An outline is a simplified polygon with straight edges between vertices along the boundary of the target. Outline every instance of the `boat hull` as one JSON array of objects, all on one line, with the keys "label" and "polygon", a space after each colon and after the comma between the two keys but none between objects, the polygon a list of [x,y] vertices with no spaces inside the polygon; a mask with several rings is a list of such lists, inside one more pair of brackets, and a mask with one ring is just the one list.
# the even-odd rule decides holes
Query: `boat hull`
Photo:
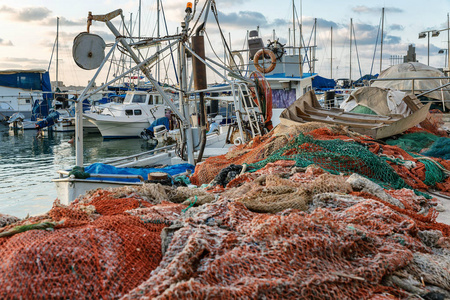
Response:
[{"label": "boat hull", "polygon": [[84,116],[91,122],[96,125],[101,134],[104,138],[135,138],[140,137],[140,134],[144,128],[151,126],[149,120],[145,119],[135,120],[131,120],[115,118],[108,119],[106,118],[101,118],[95,119],[88,116]]}]

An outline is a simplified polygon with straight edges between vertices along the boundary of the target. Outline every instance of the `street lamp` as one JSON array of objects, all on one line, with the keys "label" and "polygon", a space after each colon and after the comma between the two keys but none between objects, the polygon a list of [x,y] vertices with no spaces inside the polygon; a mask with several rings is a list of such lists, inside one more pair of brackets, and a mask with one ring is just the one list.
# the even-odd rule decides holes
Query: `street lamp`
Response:
[{"label": "street lamp", "polygon": [[440,54],[445,53],[445,63],[444,68],[448,67],[447,66],[447,61],[448,49],[441,49],[437,52]]},{"label": "street lamp", "polygon": [[419,39],[423,38],[428,37],[428,56],[427,54],[428,61],[428,65],[429,67],[429,62],[430,38],[430,34],[431,32],[431,36],[434,37],[439,36],[440,32],[439,30],[428,30],[430,31],[426,31],[420,32],[418,37]]}]

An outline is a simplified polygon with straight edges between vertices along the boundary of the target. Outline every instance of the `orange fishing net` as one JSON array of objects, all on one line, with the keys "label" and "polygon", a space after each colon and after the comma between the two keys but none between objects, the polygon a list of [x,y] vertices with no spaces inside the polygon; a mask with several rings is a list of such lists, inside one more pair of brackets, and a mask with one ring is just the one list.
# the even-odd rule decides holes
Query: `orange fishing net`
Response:
[{"label": "orange fishing net", "polygon": [[[209,183],[220,170],[231,164],[258,163],[275,155],[279,160],[268,161],[252,172],[244,172],[216,191],[216,195],[201,189],[175,188],[152,184],[89,192],[67,207],[56,204],[46,215],[31,218],[0,228],[0,297],[7,299],[32,298],[155,299],[406,299],[413,294],[424,296],[429,286],[445,295],[449,288],[448,277],[450,266],[450,226],[436,222],[436,200],[417,195],[410,189],[386,189],[367,178],[372,174],[387,172],[375,168],[386,167],[392,179],[401,178],[412,186],[425,188],[429,166],[397,147],[386,145],[338,127],[309,124],[299,128],[287,128],[285,132],[275,131],[263,137],[255,138],[250,144],[237,147],[226,155],[209,159],[197,167],[192,179],[198,183]],[[303,133],[311,133],[305,139],[306,143],[298,143],[293,147],[283,148]],[[356,148],[377,164],[370,165],[354,152]],[[435,185],[447,190],[450,185],[446,179]],[[435,160],[447,169],[450,161]],[[351,174],[351,170],[358,170],[368,177]],[[411,289],[404,282],[420,282]],[[330,151],[316,159],[313,154]],[[345,169],[338,165],[345,160]]]},{"label": "orange fishing net", "polygon": [[17,230],[17,225],[24,227],[39,224],[52,224],[47,230],[28,230],[22,233],[18,232],[11,236],[0,238],[0,298],[5,299],[118,299],[147,279],[151,271],[157,267],[162,258],[160,233],[162,229],[170,224],[186,206],[167,202],[155,205],[135,196],[113,198],[111,192],[98,190],[82,203],[75,203],[68,207],[56,205],[44,216],[32,218],[2,229],[3,233]]}]

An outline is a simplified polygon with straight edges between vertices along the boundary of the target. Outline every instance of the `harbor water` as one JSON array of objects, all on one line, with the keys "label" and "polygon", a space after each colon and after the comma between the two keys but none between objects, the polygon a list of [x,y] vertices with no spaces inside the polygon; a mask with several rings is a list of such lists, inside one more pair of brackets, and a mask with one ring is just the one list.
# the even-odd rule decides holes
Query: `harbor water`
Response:
[{"label": "harbor water", "polygon": [[[18,131],[11,131],[6,127],[0,124],[0,213],[9,214],[22,218],[28,215],[37,215],[47,212],[52,206],[53,202],[57,197],[55,185],[51,180],[58,177],[56,171],[62,169],[71,169],[75,164],[75,145],[68,143],[75,133],[48,132],[39,135],[36,130]],[[104,140],[100,134],[85,134],[84,139],[84,165],[96,162],[104,162],[114,158],[127,156],[150,150],[152,147],[144,139]]]}]

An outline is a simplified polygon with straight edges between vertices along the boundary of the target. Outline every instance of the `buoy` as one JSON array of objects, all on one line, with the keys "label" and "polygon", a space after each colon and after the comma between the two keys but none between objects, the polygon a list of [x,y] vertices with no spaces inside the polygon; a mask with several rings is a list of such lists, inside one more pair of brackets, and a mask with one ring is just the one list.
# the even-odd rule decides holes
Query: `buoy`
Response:
[{"label": "buoy", "polygon": [[[264,74],[273,71],[276,65],[276,57],[274,53],[270,50],[266,49],[261,49],[255,54],[254,59],[254,65],[257,70]],[[259,64],[259,60],[266,55],[267,55],[270,57],[271,63],[268,67],[264,67]]]}]

